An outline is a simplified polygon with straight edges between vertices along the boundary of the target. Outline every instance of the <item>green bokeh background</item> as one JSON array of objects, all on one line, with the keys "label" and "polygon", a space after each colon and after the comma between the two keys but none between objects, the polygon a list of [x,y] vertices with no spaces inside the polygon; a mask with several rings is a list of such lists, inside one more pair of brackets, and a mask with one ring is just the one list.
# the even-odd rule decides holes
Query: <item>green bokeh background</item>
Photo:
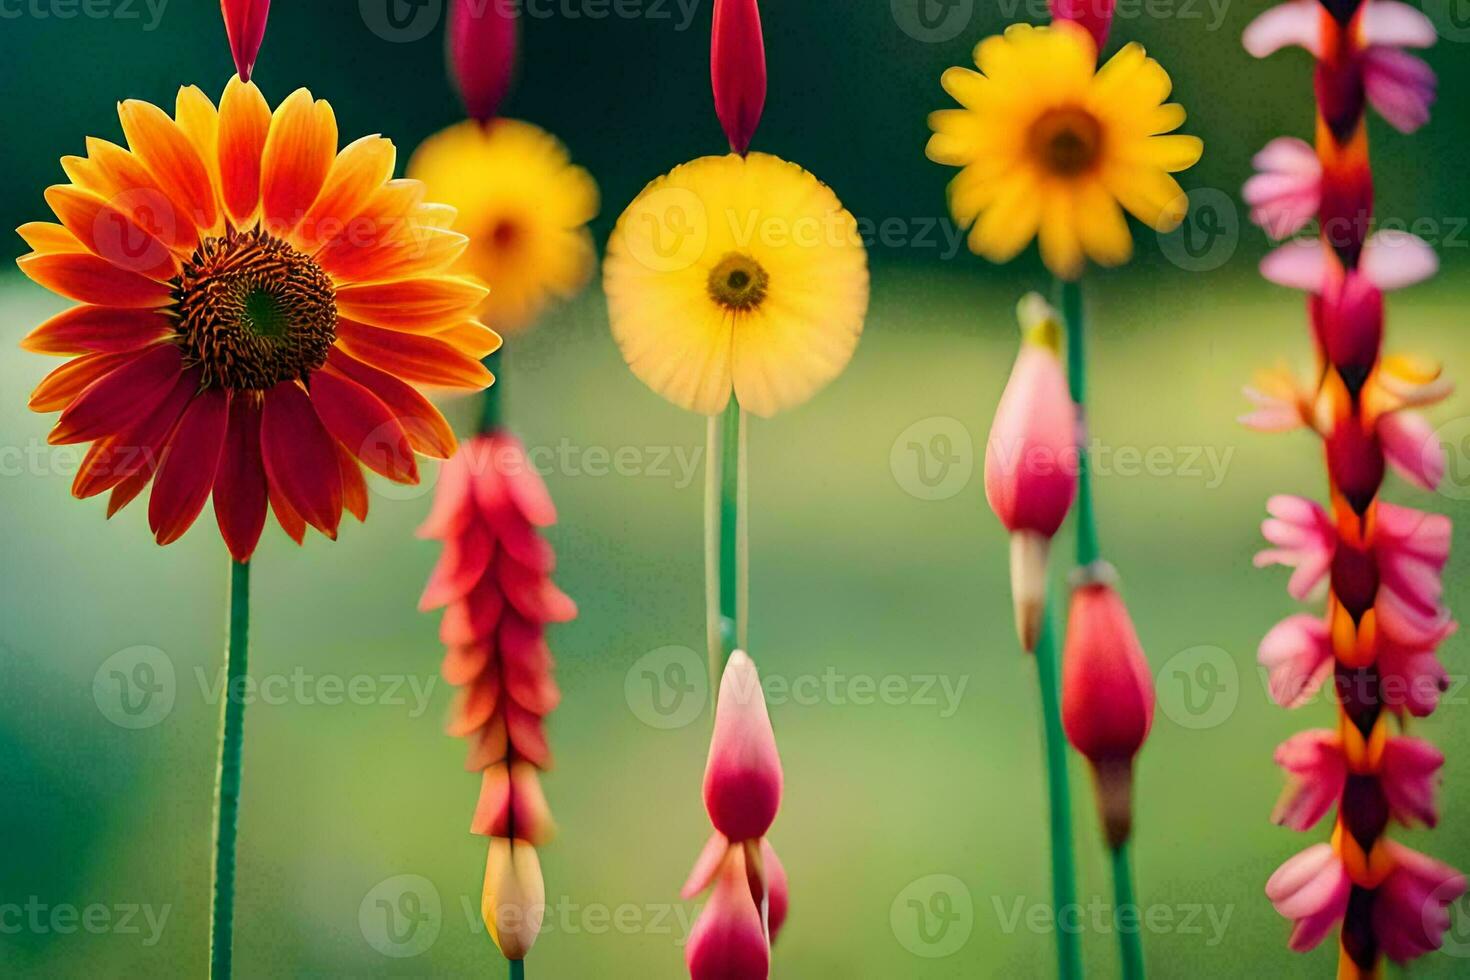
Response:
[{"label": "green bokeh background", "polygon": [[[997,270],[921,231],[942,216],[946,171],[923,160],[926,111],[945,105],[937,75],[1027,7],[979,3],[937,44],[915,39],[908,0],[835,5],[766,0],[771,96],[757,146],[801,162],[833,185],[856,215],[898,230],[873,246],[873,301],[866,334],[849,371],[811,404],[751,428],[752,648],[765,673],[822,691],[772,699],[788,789],[773,835],[792,879],[793,911],[776,953],[775,974],[786,978],[1047,976],[1054,937],[1026,917],[1049,899],[1034,667],[1013,649],[1003,532],[983,505],[977,458],[1014,351],[1013,301],[1046,281],[1033,257]],[[1255,278],[1262,239],[1227,207],[1255,149],[1277,133],[1310,134],[1309,64],[1298,52],[1256,64],[1238,48],[1239,31],[1262,4],[1173,2],[1120,17],[1114,37],[1141,39],[1168,66],[1208,152],[1184,180],[1217,206],[1191,224],[1203,251],[1140,233],[1140,258],[1126,270],[1092,277],[1094,433],[1116,454],[1097,484],[1104,550],[1117,565],[1159,684],[1159,715],[1139,770],[1138,897],[1156,918],[1144,941],[1154,976],[1331,976],[1334,949],[1296,957],[1260,888],[1275,865],[1322,834],[1295,835],[1266,820],[1281,783],[1270,752],[1290,732],[1332,721],[1323,700],[1290,714],[1268,703],[1253,656],[1260,635],[1294,609],[1281,574],[1249,567],[1267,495],[1321,492],[1320,453],[1306,436],[1265,437],[1238,428],[1239,388],[1257,366],[1310,356],[1300,299]],[[199,976],[205,971],[210,810],[227,564],[207,518],[177,546],[155,548],[138,504],[111,522],[67,493],[77,455],[43,449],[50,420],[24,410],[25,394],[52,364],[15,350],[20,336],[63,304],[11,272],[0,279],[0,428],[4,589],[0,591],[0,971],[12,976]],[[239,976],[498,976],[502,966],[476,915],[485,844],[466,831],[478,787],[441,723],[452,693],[437,677],[436,621],[413,608],[437,549],[412,537],[430,497],[377,486],[369,523],[299,549],[270,528],[256,560],[252,673],[307,684],[248,708],[236,931]],[[581,618],[552,635],[565,697],[550,726],[558,764],[545,786],[562,832],[542,853],[553,914],[527,973],[558,978],[679,977],[690,905],[672,901],[708,827],[699,799],[706,721],[659,729],[643,685],[651,651],[702,644],[701,474],[679,468],[702,451],[704,424],[652,396],[622,367],[595,287],[510,347],[506,407],[528,444],[551,454],[560,584],[580,602]],[[645,181],[684,159],[722,147],[706,84],[709,5],[643,4],[643,17],[592,16],[610,7],[557,0],[525,23],[525,66],[508,110],[557,131],[603,186],[598,239]],[[219,93],[231,67],[213,3],[117,4],[0,1],[0,119],[8,136],[0,220],[11,226],[43,215],[41,192],[87,133],[119,138],[113,102],[131,96],[168,104],[181,82]],[[299,84],[334,102],[344,136],[382,131],[406,149],[455,117],[437,28],[416,40],[385,40],[379,0],[276,5],[257,75],[273,103]],[[1448,96],[1431,126],[1410,140],[1373,121],[1382,214],[1431,217],[1445,272],[1391,301],[1391,345],[1436,353],[1453,376],[1467,376],[1463,157],[1470,121],[1453,97],[1470,78],[1462,44],[1446,41],[1428,55]],[[1419,729],[1447,751],[1441,829],[1404,837],[1461,867],[1469,866],[1470,698],[1462,691]],[[1392,499],[1451,513],[1458,523],[1448,596],[1463,608],[1470,490],[1463,398],[1435,411],[1451,444],[1451,480],[1438,496],[1388,483]],[[160,650],[174,706],[146,729],[116,726],[108,657],[141,645]],[[1086,774],[1073,771],[1082,900],[1110,901]],[[386,940],[378,900],[407,890],[440,907],[399,947]],[[915,938],[909,898],[926,898],[947,886],[961,915],[933,946]],[[1464,975],[1470,930],[1457,908],[1453,949],[1415,966],[1418,977]],[[1114,939],[1089,913],[1085,952],[1092,976],[1116,975]],[[901,677],[914,697],[869,704],[865,684]],[[53,911],[103,906],[110,926],[93,933]],[[1442,656],[1463,679],[1467,644],[1455,637]],[[1430,2],[1443,30],[1456,30],[1450,4]],[[1152,474],[1125,455],[1156,450]],[[167,917],[154,938],[140,906]]]}]

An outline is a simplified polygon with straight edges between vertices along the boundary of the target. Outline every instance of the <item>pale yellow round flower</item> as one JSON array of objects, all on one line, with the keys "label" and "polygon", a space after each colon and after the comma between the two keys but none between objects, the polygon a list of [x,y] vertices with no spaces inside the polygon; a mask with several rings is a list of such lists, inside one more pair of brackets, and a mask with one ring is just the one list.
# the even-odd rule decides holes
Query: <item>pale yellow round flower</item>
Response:
[{"label": "pale yellow round flower", "polygon": [[1204,148],[1199,138],[1171,133],[1186,120],[1182,106],[1165,102],[1172,88],[1168,73],[1136,43],[1127,44],[1099,70],[1092,37],[1074,23],[1060,22],[1049,27],[1014,26],[979,43],[974,55],[979,72],[956,66],[942,75],[942,87],[964,107],[931,113],[927,156],[935,162],[964,168],[951,183],[948,196],[955,219],[970,231],[968,242],[974,252],[996,262],[1008,261],[1039,236],[1042,259],[1059,277],[1076,278],[1083,270],[1085,258],[1109,267],[1128,261],[1134,247],[1123,209],[1158,231],[1173,230],[1186,214],[1187,198],[1171,174],[1196,164]]},{"label": "pale yellow round flower", "polygon": [[428,185],[430,197],[458,210],[452,228],[470,237],[470,245],[455,270],[481,278],[491,290],[481,310],[482,320],[503,332],[524,328],[538,317],[550,300],[570,298],[588,282],[596,258],[587,224],[599,210],[598,187],[586,170],[572,164],[566,148],[553,136],[528,122],[498,118],[487,127],[473,120],[457,124],[423,141],[410,162],[407,175]]},{"label": "pale yellow round flower", "polygon": [[866,252],[855,221],[830,188],[798,166],[770,155],[703,157],[680,166],[649,184],[621,216],[608,245],[604,276],[613,335],[632,371],[649,387],[680,407],[706,414],[721,413],[733,392],[742,407],[763,417],[802,403],[842,372],[855,350],[866,315],[869,287]]}]

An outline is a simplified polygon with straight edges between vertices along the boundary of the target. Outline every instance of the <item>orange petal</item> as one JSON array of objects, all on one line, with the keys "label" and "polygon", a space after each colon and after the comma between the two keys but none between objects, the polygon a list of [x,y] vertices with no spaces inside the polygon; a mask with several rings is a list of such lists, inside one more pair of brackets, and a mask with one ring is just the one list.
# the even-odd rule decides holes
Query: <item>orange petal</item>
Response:
[{"label": "orange petal", "polygon": [[28,404],[29,409],[38,412],[48,412],[62,410],[73,401],[86,387],[117,368],[141,356],[142,350],[116,353],[97,353],[76,358],[50,372],[34,390]]},{"label": "orange petal", "polygon": [[450,459],[458,446],[453,431],[437,408],[409,384],[394,376],[357,360],[335,346],[328,354],[327,368],[367,388],[384,403],[403,426],[415,451],[432,458]]},{"label": "orange petal", "polygon": [[348,353],[361,360],[411,382],[437,386],[481,390],[493,382],[494,378],[479,360],[465,356],[449,344],[436,338],[374,327],[344,319],[337,324],[337,341]]},{"label": "orange petal", "polygon": [[269,484],[278,489],[285,502],[309,524],[331,538],[335,538],[341,517],[343,499],[340,473],[333,441],[317,414],[307,393],[296,382],[282,382],[265,392],[261,432],[261,449]]},{"label": "orange petal", "polygon": [[420,248],[413,235],[412,215],[423,203],[427,191],[421,181],[400,179],[389,181],[373,193],[351,228],[345,228],[328,242],[315,257],[324,270],[340,283],[369,281],[379,277],[368,273],[397,247],[409,251]]},{"label": "orange petal", "polygon": [[32,253],[17,260],[20,269],[35,282],[63,296],[83,303],[137,309],[155,309],[165,307],[173,301],[169,285],[116,266],[101,257],[88,253]]},{"label": "orange petal", "polygon": [[267,506],[267,483],[260,446],[261,406],[259,398],[237,393],[231,400],[224,448],[214,480],[213,501],[217,523],[233,558],[240,563],[249,560],[256,547],[265,523]]},{"label": "orange petal", "polygon": [[86,247],[61,225],[50,222],[30,222],[17,227],[17,234],[36,252],[77,252],[86,251]]},{"label": "orange petal", "polygon": [[269,504],[284,532],[298,545],[303,544],[306,528],[306,523],[284,498],[279,487],[270,482],[268,472],[267,475]]},{"label": "orange petal", "polygon": [[63,412],[48,438],[49,443],[56,445],[89,441],[121,431],[153,410],[176,384],[181,370],[182,356],[178,348],[167,343],[157,345],[89,385]]},{"label": "orange petal", "polygon": [[69,309],[40,325],[21,341],[21,349],[40,354],[73,355],[94,352],[118,352],[133,351],[171,335],[175,324],[165,315],[156,311],[136,310],[84,305]]},{"label": "orange petal", "polygon": [[291,242],[304,252],[315,253],[323,245],[346,232],[350,236],[373,236],[376,229],[359,227],[359,217],[373,195],[392,175],[396,156],[393,144],[380,136],[369,136],[358,140],[343,149],[333,163],[320,193],[291,237]]},{"label": "orange petal", "polygon": [[221,101],[219,127],[219,164],[222,197],[229,216],[238,227],[249,225],[257,212],[260,202],[261,158],[271,124],[271,111],[256,85],[234,78],[228,83]]},{"label": "orange petal", "polygon": [[181,217],[187,216],[197,228],[209,229],[214,227],[218,218],[214,191],[207,169],[188,137],[176,122],[156,106],[137,100],[127,100],[119,105],[120,119],[130,147],[156,180],[159,187],[178,206]]},{"label": "orange petal", "polygon": [[[369,504],[367,487],[360,464],[339,442],[337,446],[340,472],[342,477],[344,500],[344,508],[361,522],[366,520]],[[325,376],[320,373],[317,377]]]},{"label": "orange petal", "polygon": [[[178,125],[195,149],[209,176],[211,188],[215,191],[216,205],[218,201],[217,190],[220,184],[218,144],[219,114],[212,102],[198,86],[185,86],[180,88],[176,101],[175,119]],[[216,206],[215,218],[209,227],[210,233],[217,235],[223,232],[222,215]]]},{"label": "orange petal", "polygon": [[500,349],[502,342],[501,336],[478,321],[471,320],[452,328],[433,334],[436,338],[452,345],[468,356],[477,359],[482,359]]},{"label": "orange petal", "polygon": [[338,309],[343,316],[370,325],[424,333],[453,326],[472,317],[473,312],[490,292],[486,287],[466,278],[455,276],[432,276],[420,278],[342,287],[337,292]]},{"label": "orange petal", "polygon": [[336,154],[337,142],[337,126],[330,106],[324,101],[314,102],[309,91],[303,88],[296,91],[279,106],[273,116],[261,158],[261,191],[264,220],[269,231],[283,235],[299,223],[321,190]]},{"label": "orange petal", "polygon": [[202,392],[189,403],[169,440],[160,463],[149,502],[149,525],[160,545],[166,545],[178,539],[195,521],[208,499],[215,480],[225,439],[230,397],[224,389],[212,388]]},{"label": "orange petal", "polygon": [[181,267],[177,257],[167,244],[136,223],[129,212],[119,209],[94,192],[70,185],[56,185],[46,189],[45,198],[64,226],[91,252],[118,267],[163,282],[179,274]]},{"label": "orange petal", "polygon": [[159,186],[155,178],[139,158],[125,149],[105,140],[89,137],[86,142],[97,185],[93,189],[115,207],[129,214],[136,223],[177,251],[187,255],[197,247],[199,240],[198,229],[186,206],[177,205]]},{"label": "orange petal", "polygon": [[107,515],[109,519],[135,499],[152,479],[154,470],[150,467],[129,477],[117,485],[113,490],[108,503]]},{"label": "orange petal", "polygon": [[320,372],[312,377],[311,388],[312,404],[328,432],[362,463],[391,480],[401,483],[416,483],[418,479],[417,465],[407,435],[402,426],[383,402],[361,385],[329,372]]}]

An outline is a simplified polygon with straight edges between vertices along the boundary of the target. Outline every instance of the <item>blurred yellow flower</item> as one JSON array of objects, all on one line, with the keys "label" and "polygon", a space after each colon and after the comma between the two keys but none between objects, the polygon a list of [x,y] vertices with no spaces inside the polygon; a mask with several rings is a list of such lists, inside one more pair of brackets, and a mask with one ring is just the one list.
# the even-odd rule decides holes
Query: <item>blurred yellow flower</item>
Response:
[{"label": "blurred yellow flower", "polygon": [[710,415],[723,411],[733,392],[743,408],[764,417],[804,402],[843,370],[857,346],[867,309],[869,285],[866,253],[854,219],[830,189],[801,167],[770,155],[703,157],[680,166],[649,184],[622,214],[608,244],[604,275],[613,335],[635,376],[679,407]]},{"label": "blurred yellow flower", "polygon": [[942,87],[964,107],[932,112],[927,156],[937,163],[964,168],[949,185],[950,208],[957,222],[970,229],[969,247],[994,262],[1009,261],[1039,235],[1042,258],[1054,274],[1071,279],[1081,275],[1086,257],[1106,267],[1124,263],[1132,256],[1132,236],[1119,205],[1156,230],[1171,231],[1184,218],[1188,200],[1171,174],[1196,164],[1204,146],[1197,137],[1170,133],[1185,122],[1182,106],[1164,102],[1172,87],[1167,72],[1136,43],[1127,44],[1099,70],[1092,37],[1073,23],[1060,22],[1049,27],[1014,26],[977,44],[973,58],[981,71],[952,67],[942,75]]},{"label": "blurred yellow flower", "polygon": [[566,148],[553,136],[527,122],[501,118],[486,126],[472,120],[457,124],[425,140],[410,160],[408,175],[427,184],[430,197],[458,210],[452,228],[470,237],[471,244],[455,270],[481,278],[492,290],[481,310],[481,319],[502,332],[520,329],[534,321],[552,298],[568,299],[587,283],[596,257],[587,224],[599,209],[598,188],[586,170],[572,164]]}]

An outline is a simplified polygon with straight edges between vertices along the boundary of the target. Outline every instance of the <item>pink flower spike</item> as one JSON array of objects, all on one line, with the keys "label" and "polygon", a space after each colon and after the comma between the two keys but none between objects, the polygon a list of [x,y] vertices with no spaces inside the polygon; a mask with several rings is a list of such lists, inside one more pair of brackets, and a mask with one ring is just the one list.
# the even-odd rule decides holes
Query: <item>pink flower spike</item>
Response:
[{"label": "pink flower spike", "polygon": [[1397,48],[1381,46],[1369,47],[1364,56],[1363,79],[1367,100],[1391,126],[1403,133],[1413,133],[1429,120],[1431,107],[1436,100],[1437,80],[1433,70],[1422,60]]},{"label": "pink flower spike", "polygon": [[767,72],[761,20],[757,0],[715,0],[711,44],[711,77],[716,111],[733,152],[745,155],[762,116],[767,90]]},{"label": "pink flower spike", "polygon": [[1257,16],[1247,27],[1242,38],[1243,47],[1254,57],[1264,58],[1284,47],[1295,45],[1303,47],[1320,57],[1323,13],[1316,0],[1288,0]]},{"label": "pink flower spike", "polygon": [[1383,291],[1391,291],[1420,283],[1430,278],[1439,270],[1439,260],[1433,248],[1421,238],[1405,231],[1389,229],[1374,233],[1366,242],[1360,262],[1360,270],[1367,279]]},{"label": "pink flower spike", "polygon": [[1321,202],[1321,165],[1315,150],[1301,139],[1281,137],[1272,141],[1254,157],[1253,164],[1258,172],[1248,180],[1243,189],[1243,198],[1251,210],[1251,220],[1275,239],[1284,239],[1297,232],[1316,216]]},{"label": "pink flower spike", "polygon": [[782,768],[756,666],[744,652],[737,650],[730,656],[722,678],[716,708],[715,722],[702,792],[708,813],[715,828],[733,843],[760,838],[769,830],[779,808],[783,782]]},{"label": "pink flower spike", "polygon": [[1382,759],[1381,784],[1394,817],[1407,826],[1418,824],[1434,828],[1438,815],[1436,801],[1440,769],[1444,761],[1444,754],[1427,741],[1405,736],[1389,737],[1385,742]]},{"label": "pink flower spike", "polygon": [[1450,923],[1449,907],[1466,892],[1466,877],[1450,866],[1390,840],[1383,843],[1395,866],[1377,890],[1373,908],[1373,928],[1385,954],[1395,962],[1402,963],[1440,948]]},{"label": "pink flower spike", "polygon": [[1288,784],[1272,815],[1272,822],[1294,830],[1305,831],[1317,823],[1340,798],[1345,784],[1347,769],[1339,735],[1335,731],[1321,729],[1301,732],[1278,746],[1274,760],[1288,775]]},{"label": "pink flower spike", "polygon": [[1291,708],[1302,704],[1315,694],[1332,670],[1334,662],[1328,627],[1320,618],[1306,614],[1298,614],[1287,618],[1272,629],[1260,643],[1258,660],[1268,671],[1270,696],[1281,706]]},{"label": "pink flower spike", "polygon": [[1415,6],[1395,0],[1373,0],[1364,5],[1360,21],[1362,44],[1369,46],[1382,46],[1424,48],[1432,46],[1437,41],[1437,33],[1432,21]]},{"label": "pink flower spike", "polygon": [[1403,477],[1418,487],[1429,490],[1437,488],[1446,471],[1447,460],[1444,448],[1431,422],[1421,413],[1409,411],[1397,411],[1382,416],[1377,422],[1377,433],[1387,462]]},{"label": "pink flower spike", "polygon": [[1260,274],[1269,281],[1282,286],[1312,293],[1320,292],[1324,287],[1330,267],[1326,250],[1318,237],[1291,241],[1278,247],[1266,255],[1260,265]]},{"label": "pink flower spike", "polygon": [[1086,29],[1093,39],[1096,51],[1101,52],[1106,43],[1114,13],[1115,0],[1051,0],[1050,5],[1052,16],[1055,21],[1072,21]]},{"label": "pink flower spike", "polygon": [[221,0],[221,8],[233,57],[241,80],[249,82],[263,40],[270,6],[270,0]]},{"label": "pink flower spike", "polygon": [[1253,560],[1257,568],[1278,563],[1296,569],[1288,582],[1288,593],[1295,599],[1305,599],[1327,577],[1336,545],[1336,532],[1330,517],[1320,505],[1305,498],[1287,495],[1275,495],[1267,501],[1267,508],[1272,517],[1262,523],[1263,536],[1276,547],[1259,552]]},{"label": "pink flower spike", "polygon": [[1351,891],[1351,881],[1339,857],[1328,843],[1318,843],[1293,856],[1280,866],[1267,882],[1265,891],[1279,914],[1294,921],[1294,927],[1288,946],[1299,953],[1314,948],[1344,916]]},{"label": "pink flower spike", "polygon": [[690,934],[685,953],[687,967],[693,980],[768,980],[770,964],[770,951],[759,910],[752,897],[742,847],[731,847],[720,867],[712,896],[701,912]]},{"label": "pink flower spike", "polygon": [[448,60],[454,79],[469,116],[483,123],[494,120],[510,88],[518,56],[518,15],[516,6],[504,0],[452,0],[448,26]]}]

